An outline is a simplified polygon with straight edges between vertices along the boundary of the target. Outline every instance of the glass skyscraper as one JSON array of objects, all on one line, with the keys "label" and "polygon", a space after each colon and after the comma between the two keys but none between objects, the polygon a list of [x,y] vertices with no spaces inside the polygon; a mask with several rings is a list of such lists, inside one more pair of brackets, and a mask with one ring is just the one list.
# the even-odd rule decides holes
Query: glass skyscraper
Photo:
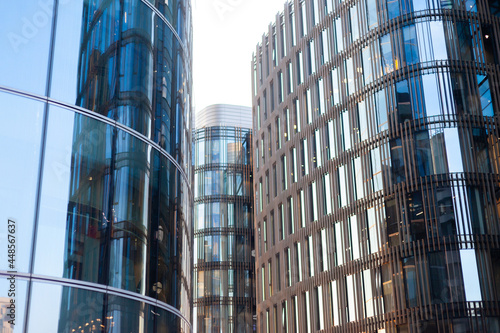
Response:
[{"label": "glass skyscraper", "polygon": [[255,268],[253,222],[252,162],[251,147],[252,140],[251,129],[252,121],[250,108],[231,105],[216,104],[197,112],[197,128],[193,136],[195,161],[194,176],[194,251],[195,255],[194,270],[195,291],[194,304],[195,328],[196,332],[255,332]]},{"label": "glass skyscraper", "polygon": [[255,191],[257,308],[258,326],[262,332],[482,332],[500,331],[500,222],[500,181],[498,113],[499,109],[499,6],[497,1],[371,0],[296,0],[286,4],[257,47],[252,62],[254,137],[254,187]]},{"label": "glass skyscraper", "polygon": [[[191,5],[189,0],[164,1],[142,0],[81,0],[75,1],[29,0],[20,2],[3,1],[0,5],[0,131],[1,171],[0,188],[0,243],[5,245],[0,251],[0,295],[2,300],[14,300],[16,305],[15,327],[7,324],[8,316],[0,317],[0,326],[13,332],[190,332],[192,328],[192,247],[191,150]],[[11,243],[15,235],[15,261],[10,263],[6,244]],[[10,284],[6,277],[15,275],[15,296],[8,295]],[[16,224],[15,232],[8,228],[7,224]]]}]

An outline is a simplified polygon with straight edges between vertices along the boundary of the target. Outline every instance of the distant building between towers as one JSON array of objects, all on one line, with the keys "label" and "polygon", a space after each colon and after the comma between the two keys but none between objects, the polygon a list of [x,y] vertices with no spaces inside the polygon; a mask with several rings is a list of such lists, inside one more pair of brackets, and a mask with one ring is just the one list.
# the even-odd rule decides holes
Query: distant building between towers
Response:
[{"label": "distant building between towers", "polygon": [[194,171],[194,251],[195,255],[194,270],[195,291],[194,304],[194,332],[252,332],[256,331],[255,314],[255,271],[252,176],[252,137],[251,133],[252,119],[250,107],[221,104],[216,104],[199,111],[196,116],[196,128],[193,139],[195,164]]}]

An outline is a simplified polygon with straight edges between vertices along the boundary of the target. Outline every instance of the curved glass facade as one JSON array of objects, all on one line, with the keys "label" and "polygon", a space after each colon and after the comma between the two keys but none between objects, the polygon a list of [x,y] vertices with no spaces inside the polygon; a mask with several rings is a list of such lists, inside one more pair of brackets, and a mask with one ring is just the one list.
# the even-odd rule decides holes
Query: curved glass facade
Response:
[{"label": "curved glass facade", "polygon": [[[172,1],[120,0],[40,1],[29,0],[18,4],[0,4],[0,29],[7,33],[1,38],[0,91],[0,147],[2,154],[0,189],[0,211],[5,227],[0,228],[0,243],[7,244],[11,235],[6,223],[15,223],[15,262],[12,267],[6,251],[0,251],[0,275],[3,281],[15,271],[16,285],[16,325],[11,327],[5,320],[2,327],[14,332],[191,332],[192,268],[191,130],[191,1]],[[6,282],[0,296],[8,301]]]},{"label": "curved glass facade", "polygon": [[479,332],[500,330],[498,306],[500,299],[499,225],[500,189],[498,112],[499,108],[499,22],[498,6],[495,1],[477,1],[304,0],[286,4],[285,9],[257,47],[253,60],[254,169],[256,227],[260,237],[257,243],[257,303],[258,327],[264,332],[308,332],[335,328],[335,332]]},{"label": "curved glass facade", "polygon": [[195,286],[194,309],[197,332],[255,332],[254,318],[255,312],[255,258],[253,252],[254,237],[253,232],[253,202],[252,187],[251,130],[237,127],[208,127],[195,130],[193,141],[195,148],[194,193],[194,208],[195,232],[194,249],[195,255],[194,274]]}]

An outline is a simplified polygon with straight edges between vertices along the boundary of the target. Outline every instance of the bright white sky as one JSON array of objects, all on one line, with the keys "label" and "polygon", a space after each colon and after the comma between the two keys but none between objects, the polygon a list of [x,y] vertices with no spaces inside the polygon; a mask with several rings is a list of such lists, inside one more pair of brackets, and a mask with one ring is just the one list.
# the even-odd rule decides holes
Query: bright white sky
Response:
[{"label": "bright white sky", "polygon": [[251,60],[257,44],[262,40],[262,35],[268,31],[269,24],[275,21],[276,14],[283,11],[286,0],[193,0],[193,49],[193,75],[194,107],[196,111],[200,110],[209,105],[220,103],[251,106]]}]

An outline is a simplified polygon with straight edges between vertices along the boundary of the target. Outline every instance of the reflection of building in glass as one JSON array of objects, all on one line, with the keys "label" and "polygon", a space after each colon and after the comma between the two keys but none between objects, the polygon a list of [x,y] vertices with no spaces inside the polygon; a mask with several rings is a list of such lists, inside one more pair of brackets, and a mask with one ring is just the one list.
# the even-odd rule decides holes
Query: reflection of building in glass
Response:
[{"label": "reflection of building in glass", "polygon": [[[0,25],[3,31],[16,31],[15,21],[24,22],[24,17],[40,18],[41,12],[53,26],[45,31],[42,26],[30,42],[39,45],[35,52],[30,51],[30,44],[4,47],[5,61],[0,68],[4,74],[0,80],[0,147],[11,165],[2,164],[1,171],[10,177],[0,181],[2,219],[12,218],[18,222],[17,270],[20,274],[16,301],[19,309],[16,321],[22,332],[188,332],[192,330],[192,265],[191,138],[191,6],[188,0],[153,2],[145,0],[119,1],[59,1],[54,4],[29,0],[16,8],[17,21],[3,16]],[[27,63],[33,64],[33,75],[39,82],[16,79]],[[2,257],[0,275],[8,274],[7,259]],[[0,230],[0,244],[6,237],[5,230]]]},{"label": "reflection of building in glass", "polygon": [[[195,330],[199,332],[253,332],[255,328],[254,318],[255,312],[255,299],[254,284],[255,260],[253,252],[253,198],[251,186],[252,179],[251,146],[251,109],[229,105],[213,105],[198,112],[199,118],[213,121],[228,111],[234,119],[226,118],[221,126],[202,127],[195,130],[193,139],[195,148],[194,191],[194,216],[195,224],[194,249],[195,257],[194,270],[195,292],[194,302]],[[207,125],[202,121],[197,125]]]},{"label": "reflection of building in glass", "polygon": [[339,332],[479,332],[500,330],[498,303],[500,299],[499,223],[500,191],[498,111],[499,82],[498,5],[496,1],[370,1],[298,0],[287,4],[257,48],[253,60],[254,169],[256,233],[257,325],[262,332],[307,332],[332,329]]}]

